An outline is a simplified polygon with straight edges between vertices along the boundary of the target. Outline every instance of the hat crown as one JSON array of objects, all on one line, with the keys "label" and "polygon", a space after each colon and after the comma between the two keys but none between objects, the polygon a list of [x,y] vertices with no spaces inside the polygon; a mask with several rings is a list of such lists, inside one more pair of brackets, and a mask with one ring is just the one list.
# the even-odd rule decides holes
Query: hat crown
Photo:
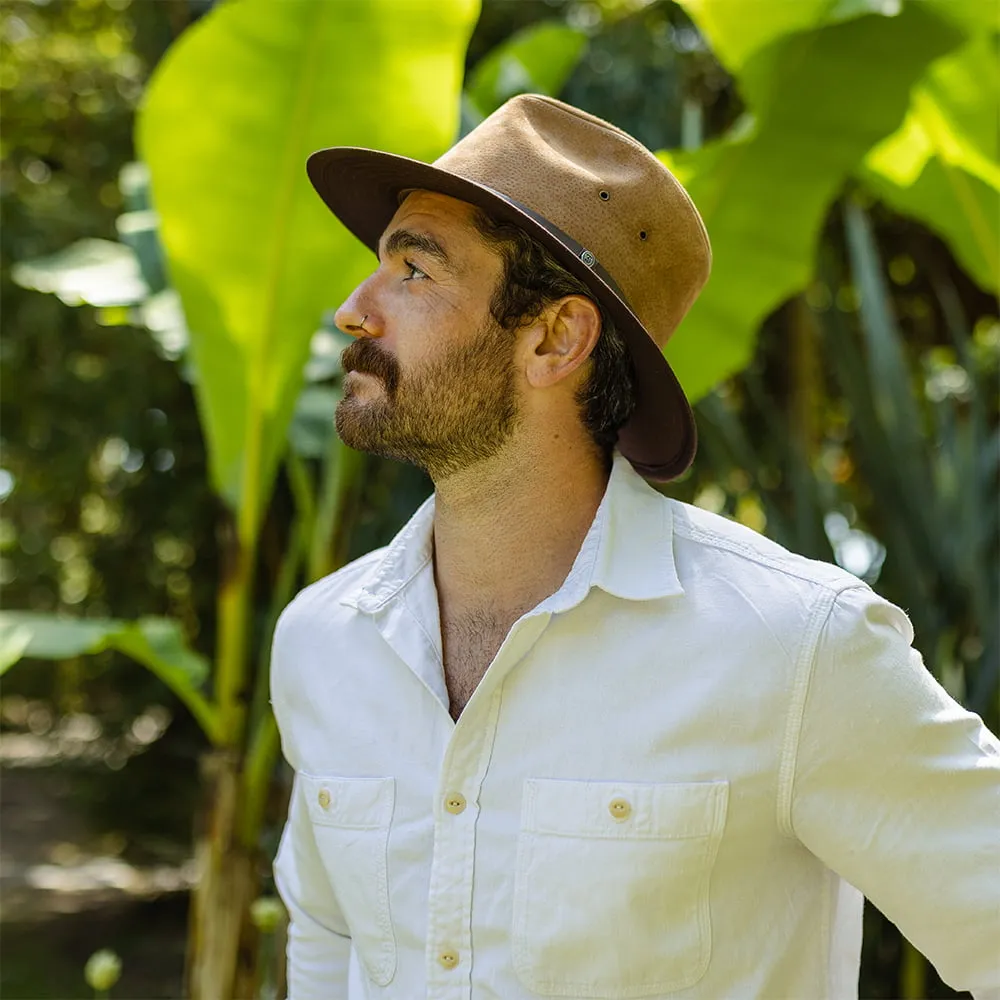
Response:
[{"label": "hat crown", "polygon": [[505,103],[435,162],[434,166],[491,188],[544,217],[590,252],[619,286],[633,312],[659,347],[664,346],[708,279],[711,266],[711,249],[703,221],[686,191],[664,164],[635,139],[608,122],[552,98],[522,94]]}]

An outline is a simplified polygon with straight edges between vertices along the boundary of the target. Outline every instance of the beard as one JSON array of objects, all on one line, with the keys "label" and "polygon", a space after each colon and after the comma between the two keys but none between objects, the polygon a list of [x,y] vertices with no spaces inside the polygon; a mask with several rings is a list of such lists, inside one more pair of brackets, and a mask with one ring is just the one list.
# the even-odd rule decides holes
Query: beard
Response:
[{"label": "beard", "polygon": [[397,359],[366,336],[354,342],[342,353],[343,372],[358,371],[375,377],[381,385],[362,399],[358,390],[349,391],[336,407],[335,421],[337,433],[346,446],[420,467],[435,481],[493,457],[510,439],[521,419],[513,357],[514,337],[489,318],[469,342],[448,348],[443,354],[412,372],[402,373]]}]

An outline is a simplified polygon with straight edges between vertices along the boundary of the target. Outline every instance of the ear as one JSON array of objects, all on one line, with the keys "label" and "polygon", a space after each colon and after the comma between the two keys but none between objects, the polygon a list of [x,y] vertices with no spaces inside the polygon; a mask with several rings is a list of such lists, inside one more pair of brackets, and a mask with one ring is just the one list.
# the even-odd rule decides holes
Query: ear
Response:
[{"label": "ear", "polygon": [[601,333],[601,318],[599,308],[591,299],[581,295],[571,295],[562,298],[548,306],[533,324],[524,331],[526,338],[525,347],[527,354],[525,373],[529,383],[536,388],[547,388],[565,379],[578,369],[590,356]]}]

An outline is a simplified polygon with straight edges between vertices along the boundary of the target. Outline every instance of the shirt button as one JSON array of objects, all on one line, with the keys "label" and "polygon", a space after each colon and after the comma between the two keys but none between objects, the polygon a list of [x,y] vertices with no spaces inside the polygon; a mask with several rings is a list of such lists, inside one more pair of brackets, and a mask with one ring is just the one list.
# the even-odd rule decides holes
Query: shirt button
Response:
[{"label": "shirt button", "polygon": [[441,952],[438,957],[438,960],[441,965],[446,968],[454,968],[459,962],[459,957],[456,951],[448,949]]},{"label": "shirt button", "polygon": [[464,811],[466,804],[466,799],[460,792],[454,792],[448,794],[445,800],[445,807],[448,812],[452,814],[457,815]]},{"label": "shirt button", "polygon": [[325,810],[329,809],[331,801],[331,796],[329,790],[323,787],[319,792],[317,797],[320,806]]},{"label": "shirt button", "polygon": [[609,810],[614,819],[621,821],[627,819],[631,813],[632,808],[629,802],[623,798],[615,798],[609,804]]}]

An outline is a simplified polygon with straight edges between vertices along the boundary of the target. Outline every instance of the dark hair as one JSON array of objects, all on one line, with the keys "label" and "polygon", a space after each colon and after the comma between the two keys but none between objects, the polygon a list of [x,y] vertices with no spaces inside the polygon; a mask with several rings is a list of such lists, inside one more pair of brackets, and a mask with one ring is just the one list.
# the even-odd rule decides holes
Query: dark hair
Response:
[{"label": "dark hair", "polygon": [[591,355],[592,365],[588,378],[577,391],[576,400],[580,407],[582,421],[595,443],[608,456],[617,442],[619,430],[631,418],[636,406],[635,370],[630,351],[607,313],[584,283],[561,266],[544,246],[515,224],[495,220],[480,208],[474,214],[474,224],[487,246],[499,254],[503,262],[503,271],[490,301],[490,311],[495,321],[508,332],[535,319],[547,305],[564,296],[577,294],[589,297],[599,308],[601,319],[601,333]]}]

